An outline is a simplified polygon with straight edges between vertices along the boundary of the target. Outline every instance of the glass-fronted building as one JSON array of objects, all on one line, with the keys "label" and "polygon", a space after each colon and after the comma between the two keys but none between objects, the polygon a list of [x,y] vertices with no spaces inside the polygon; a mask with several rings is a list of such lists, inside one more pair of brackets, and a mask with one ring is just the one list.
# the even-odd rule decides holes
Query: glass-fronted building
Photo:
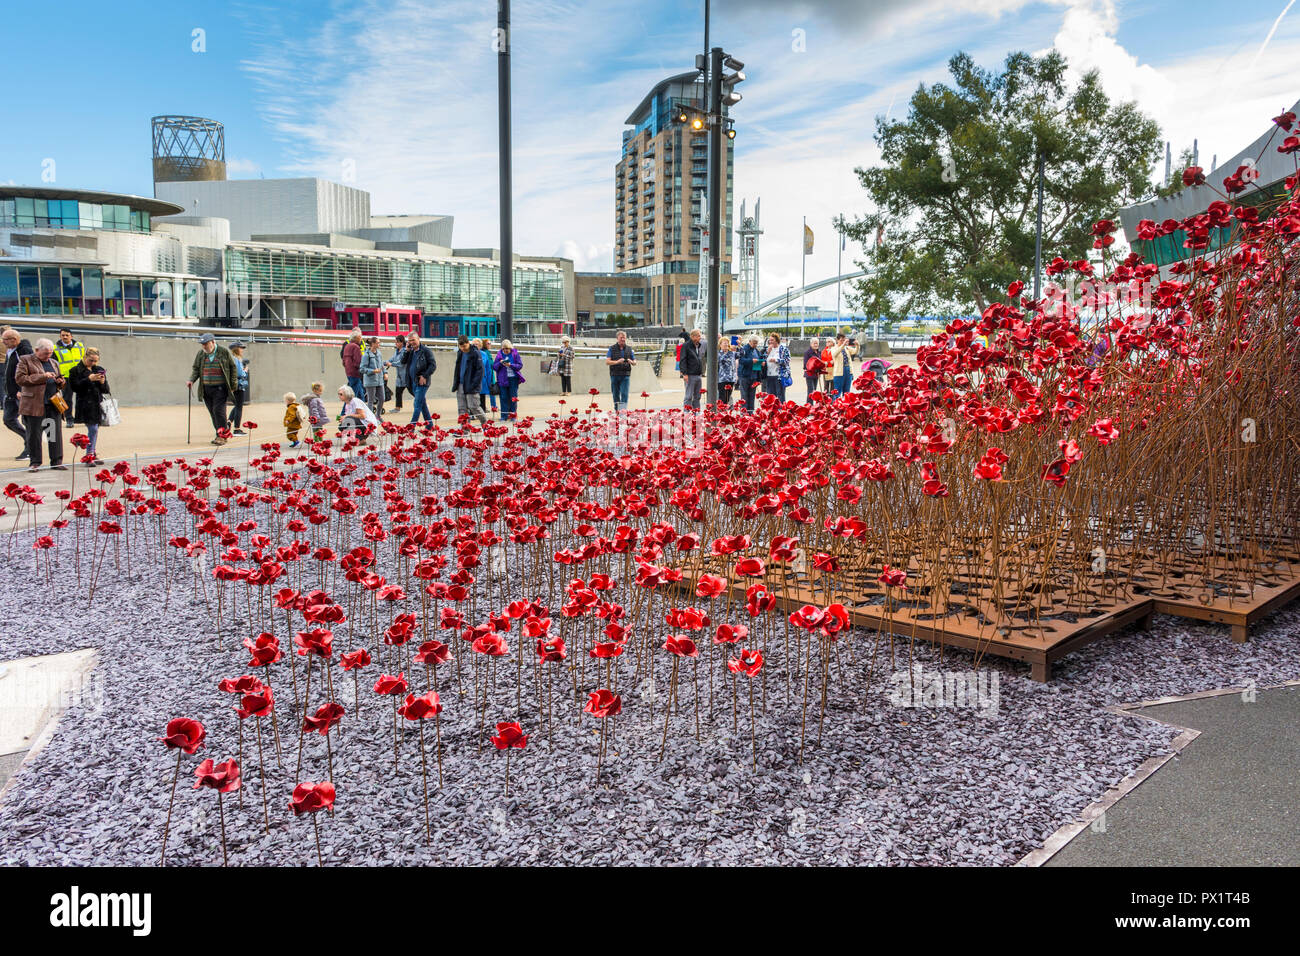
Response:
[{"label": "glass-fronted building", "polygon": [[55,187],[0,186],[0,316],[25,315],[176,318],[171,305],[179,286],[201,277],[186,273],[181,247],[176,237],[154,231],[153,218],[183,212],[182,206],[152,198]]},{"label": "glass-fronted building", "polygon": [[[204,181],[206,205],[244,215],[245,206],[260,210],[259,228],[278,228],[283,235],[231,241],[231,220],[222,216],[198,217],[178,201],[57,188],[0,186],[0,315],[113,317],[247,325],[250,318],[271,326],[333,328],[359,326],[382,335],[417,327],[432,335],[499,335],[500,298],[499,265],[493,250],[453,250],[428,240],[451,239],[450,217],[370,217],[367,193],[354,189],[344,217],[319,215],[317,197],[337,185],[315,180]],[[517,261],[512,274],[516,332],[560,331],[571,313],[560,261]],[[401,328],[388,328],[392,316],[400,316]]]},{"label": "glass-fronted building", "polygon": [[[226,281],[245,286],[255,284],[262,296],[274,299],[285,298],[314,303],[400,303],[419,307],[428,316],[476,316],[481,328],[499,312],[499,264],[494,261],[452,258],[428,258],[400,253],[341,249],[329,249],[251,242],[230,244],[225,251]],[[553,267],[516,265],[513,271],[514,314],[517,320],[536,320],[558,324],[566,318],[563,273]]]},{"label": "glass-fronted building", "polygon": [[151,213],[145,209],[134,209],[126,202],[87,202],[73,199],[44,198],[37,196],[16,196],[11,198],[0,198],[0,226],[63,229],[77,229],[150,232]]},{"label": "glass-fronted building", "polygon": [[16,265],[0,260],[0,315],[54,315],[106,317],[139,317],[170,314],[170,303],[165,309],[157,305],[161,289],[164,302],[175,299],[175,279],[165,278],[106,274],[102,266],[32,265]]}]

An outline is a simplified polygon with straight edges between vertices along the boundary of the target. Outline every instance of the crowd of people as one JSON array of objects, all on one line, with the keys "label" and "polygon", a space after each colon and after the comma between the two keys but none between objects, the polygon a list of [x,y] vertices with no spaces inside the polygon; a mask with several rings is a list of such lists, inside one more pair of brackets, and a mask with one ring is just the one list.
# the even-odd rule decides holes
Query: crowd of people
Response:
[{"label": "crowd of people", "polygon": [[106,369],[99,363],[100,351],[77,340],[71,329],[60,329],[57,341],[40,337],[33,343],[10,326],[0,328],[4,357],[0,387],[4,426],[20,438],[24,444],[16,460],[27,462],[30,473],[42,469],[47,455],[50,469],[64,471],[69,470],[63,460],[64,428],[86,427],[87,465],[94,461],[99,430],[108,416],[116,414]]},{"label": "crowd of people", "polygon": [[[4,373],[0,380],[4,426],[24,441],[18,460],[29,462],[29,471],[40,470],[48,453],[49,467],[63,471],[63,429],[85,426],[87,438],[85,462],[94,463],[99,430],[118,415],[98,349],[80,342],[69,328],[61,329],[57,342],[42,338],[32,343],[6,325],[0,331],[4,348]],[[339,352],[345,384],[336,389],[341,408],[334,421],[339,432],[366,440],[379,426],[389,409],[404,416],[408,397],[411,423],[433,425],[427,397],[439,365],[432,351],[415,332],[396,336],[389,355],[381,339],[354,328]],[[460,335],[450,382],[459,413],[486,422],[490,415],[504,421],[519,417],[519,389],[525,382],[522,355],[509,339],[502,339],[494,352],[486,340]],[[235,435],[245,435],[243,415],[250,398],[250,362],[243,342],[220,345],[211,333],[202,334],[186,385],[206,408],[213,430],[212,445],[224,445]],[[753,412],[760,392],[783,399],[792,383],[790,350],[774,331],[765,340],[753,332],[743,343],[724,336],[718,340],[718,402],[740,402]],[[854,340],[842,331],[832,340],[811,339],[802,364],[809,402],[815,392],[844,394],[852,390],[852,362],[858,351]],[[303,395],[286,392],[283,425],[290,448],[323,437],[329,422],[322,382],[316,380]],[[708,369],[708,346],[700,330],[683,331],[675,365],[683,384],[683,408],[699,410]],[[632,373],[639,359],[622,330],[605,355],[614,410],[626,411]],[[548,370],[560,378],[562,396],[572,395],[574,349],[568,336],[563,336]]]},{"label": "crowd of people", "polygon": [[[790,351],[778,332],[771,332],[764,341],[757,332],[752,332],[743,343],[722,335],[717,342],[718,384],[718,403],[742,402],[749,411],[755,411],[758,393],[771,394],[783,402],[792,383]],[[840,332],[823,347],[820,338],[812,338],[802,363],[808,403],[815,393],[846,394],[852,391],[854,357],[858,354],[857,342],[846,333]],[[683,383],[683,408],[698,410],[708,364],[707,346],[699,329],[688,332],[683,328],[676,354],[676,369]],[[606,361],[610,368],[612,392],[616,411],[626,407],[626,381],[636,357],[621,331],[615,344],[609,348]]]}]

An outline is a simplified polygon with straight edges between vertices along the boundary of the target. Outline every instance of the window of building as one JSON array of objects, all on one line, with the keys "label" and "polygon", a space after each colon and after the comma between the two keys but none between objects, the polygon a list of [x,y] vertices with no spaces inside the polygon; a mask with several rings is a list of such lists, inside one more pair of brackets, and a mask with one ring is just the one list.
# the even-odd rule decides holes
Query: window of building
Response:
[{"label": "window of building", "polygon": [[19,313],[18,277],[17,267],[0,265],[0,314],[10,315]]},{"label": "window of building", "polygon": [[615,287],[593,287],[593,299],[596,304],[604,304],[608,305],[617,304],[618,300],[618,289]]},{"label": "window of building", "polygon": [[645,305],[645,292],[644,288],[623,288],[621,291],[621,303],[627,305]]}]

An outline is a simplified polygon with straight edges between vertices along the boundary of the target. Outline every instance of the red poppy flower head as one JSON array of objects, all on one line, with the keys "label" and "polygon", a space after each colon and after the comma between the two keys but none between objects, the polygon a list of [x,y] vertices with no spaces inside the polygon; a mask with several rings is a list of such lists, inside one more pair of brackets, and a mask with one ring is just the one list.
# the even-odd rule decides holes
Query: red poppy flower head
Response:
[{"label": "red poppy flower head", "polygon": [[739,656],[728,660],[728,668],[732,673],[739,674],[752,678],[756,676],[761,671],[764,661],[763,655],[756,649],[745,649],[740,652]]},{"label": "red poppy flower head", "polygon": [[539,637],[536,642],[536,652],[541,663],[564,661],[567,655],[564,638],[543,639]]},{"label": "red poppy flower head", "polygon": [[241,785],[240,771],[237,761],[229,760],[222,763],[216,763],[210,758],[201,762],[195,770],[196,781],[193,789],[204,787],[214,789],[221,793],[228,793],[239,789]]},{"label": "red poppy flower head", "polygon": [[408,690],[408,684],[403,673],[396,676],[384,674],[379,677],[374,686],[374,691],[380,695],[399,696],[406,694]]},{"label": "red poppy flower head", "polygon": [[345,653],[340,656],[340,665],[344,671],[359,669],[370,665],[371,661],[371,657],[367,649],[362,648],[351,652]]},{"label": "red poppy flower head", "polygon": [[1070,461],[1064,458],[1061,458],[1043,467],[1042,480],[1056,484],[1058,487],[1063,486],[1071,466]]},{"label": "red poppy flower head", "polygon": [[253,675],[246,674],[234,679],[228,678],[220,680],[217,686],[219,690],[226,693],[236,693],[242,695],[248,693],[257,693],[263,685],[260,679]]},{"label": "red poppy flower head", "polygon": [[490,737],[491,741],[496,749],[503,750],[512,748],[525,749],[527,745],[528,736],[523,734],[521,726],[516,722],[499,722],[497,726],[497,735]]},{"label": "red poppy flower head", "polygon": [[670,635],[663,646],[669,652],[680,657],[698,658],[698,648],[694,641],[684,636],[676,635]]},{"label": "red poppy flower head", "polygon": [[908,576],[905,570],[896,568],[892,569],[887,563],[878,578],[879,582],[883,584],[887,587],[895,587],[906,589]]},{"label": "red poppy flower head", "polygon": [[330,702],[318,708],[314,715],[305,716],[302,730],[307,733],[317,732],[322,735],[327,735],[332,727],[339,722],[345,714],[345,710],[342,705],[336,702]]},{"label": "red poppy flower head", "polygon": [[274,695],[271,687],[263,685],[256,690],[242,695],[240,704],[235,710],[241,720],[245,719],[250,716],[259,718],[270,714],[274,708]]},{"label": "red poppy flower head", "polygon": [[426,719],[442,712],[442,707],[437,691],[431,691],[419,697],[412,694],[408,694],[403,704],[399,706],[398,713],[407,720],[413,720]]},{"label": "red poppy flower head", "polygon": [[307,781],[297,785],[292,794],[290,806],[296,816],[305,813],[313,813],[333,806],[336,798],[335,786],[329,780],[318,783]]},{"label": "red poppy flower head", "polygon": [[605,718],[618,715],[621,711],[622,698],[606,688],[590,692],[589,697],[584,707],[584,711],[598,718]]},{"label": "red poppy flower head", "polygon": [[726,589],[726,581],[723,577],[707,574],[701,574],[696,586],[696,595],[702,598],[711,599],[720,595]]},{"label": "red poppy flower head", "polygon": [[821,626],[825,619],[826,613],[823,609],[814,605],[803,605],[789,616],[790,623],[797,627],[809,630]]},{"label": "red poppy flower head", "polygon": [[450,648],[443,642],[436,640],[431,640],[421,644],[415,657],[417,662],[429,667],[444,663],[450,658]]},{"label": "red poppy flower head", "polygon": [[163,741],[169,749],[180,749],[189,754],[193,754],[203,745],[206,735],[206,731],[202,723],[196,720],[188,718],[176,718],[168,722],[165,735],[157,739]]},{"label": "red poppy flower head", "polygon": [[737,643],[746,639],[748,635],[748,626],[740,624],[721,624],[715,631],[714,644],[724,644]]}]

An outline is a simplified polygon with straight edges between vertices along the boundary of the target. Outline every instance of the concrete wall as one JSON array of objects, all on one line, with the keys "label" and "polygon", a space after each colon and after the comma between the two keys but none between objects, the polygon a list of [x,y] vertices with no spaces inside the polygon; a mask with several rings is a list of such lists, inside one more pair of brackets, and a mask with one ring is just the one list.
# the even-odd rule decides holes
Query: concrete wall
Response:
[{"label": "concrete wall", "polygon": [[[172,338],[79,335],[80,340],[98,347],[115,397],[123,405],[186,404],[186,386],[198,346],[196,336],[182,335]],[[328,395],[345,382],[337,346],[327,346],[255,343],[244,350],[249,364],[252,402],[280,402],[285,391],[305,394],[312,381],[323,381]],[[609,375],[602,357],[579,357],[574,360],[573,391],[584,396],[592,386],[609,393]],[[519,397],[526,400],[529,395],[560,394],[560,377],[543,374],[541,355],[524,353],[524,383]],[[454,367],[455,349],[443,343],[432,349],[438,364],[431,390],[434,396],[449,396]],[[630,394],[637,397],[642,391],[655,392],[660,387],[648,360],[639,363],[632,376]],[[395,372],[389,371],[390,388],[396,382]],[[224,337],[218,340],[225,345],[236,340]]]}]

